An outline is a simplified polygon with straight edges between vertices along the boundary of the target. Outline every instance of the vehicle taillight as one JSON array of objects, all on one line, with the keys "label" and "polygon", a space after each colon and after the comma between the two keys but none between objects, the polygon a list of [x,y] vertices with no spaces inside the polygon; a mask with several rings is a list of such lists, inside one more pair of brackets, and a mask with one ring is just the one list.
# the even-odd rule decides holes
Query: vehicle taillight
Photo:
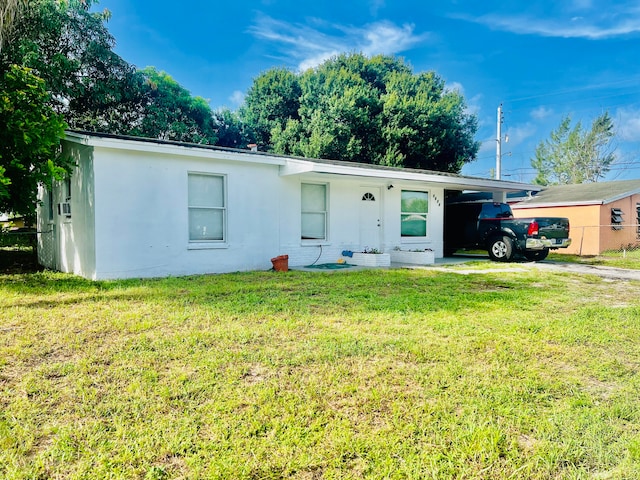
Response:
[{"label": "vehicle taillight", "polygon": [[528,228],[527,235],[530,236],[537,236],[539,233],[539,225],[537,222],[533,221],[534,222],[531,222]]}]

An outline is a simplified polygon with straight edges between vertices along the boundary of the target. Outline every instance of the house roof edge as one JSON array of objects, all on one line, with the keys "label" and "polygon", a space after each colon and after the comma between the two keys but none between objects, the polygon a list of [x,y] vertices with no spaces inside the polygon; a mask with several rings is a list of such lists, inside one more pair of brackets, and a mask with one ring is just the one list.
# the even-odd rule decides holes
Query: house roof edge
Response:
[{"label": "house roof edge", "polygon": [[[256,163],[267,163],[280,165],[282,176],[306,173],[321,173],[351,175],[392,179],[421,181],[448,185],[453,189],[478,189],[482,191],[517,191],[521,190],[538,191],[543,187],[523,183],[473,177],[452,173],[427,170],[386,166],[344,161],[287,156],[241,149],[149,138],[75,130],[68,130],[65,136],[67,140],[96,147],[113,148],[125,148],[140,151],[153,150],[164,153],[174,153],[196,155],[209,157],[213,154],[221,155],[230,159],[240,160]],[[303,169],[289,168],[295,165],[305,165]]]}]

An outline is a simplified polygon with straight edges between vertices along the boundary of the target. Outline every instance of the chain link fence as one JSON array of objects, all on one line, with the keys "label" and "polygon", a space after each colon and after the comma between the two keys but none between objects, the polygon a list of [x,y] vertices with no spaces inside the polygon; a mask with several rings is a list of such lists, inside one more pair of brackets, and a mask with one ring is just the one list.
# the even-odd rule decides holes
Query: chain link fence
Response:
[{"label": "chain link fence", "polygon": [[8,229],[0,227],[0,273],[17,273],[36,270],[38,265],[37,258],[37,233],[35,229],[26,228]]},{"label": "chain link fence", "polygon": [[7,249],[14,249],[35,248],[36,244],[36,230],[28,228],[8,229],[0,227],[0,248]]}]

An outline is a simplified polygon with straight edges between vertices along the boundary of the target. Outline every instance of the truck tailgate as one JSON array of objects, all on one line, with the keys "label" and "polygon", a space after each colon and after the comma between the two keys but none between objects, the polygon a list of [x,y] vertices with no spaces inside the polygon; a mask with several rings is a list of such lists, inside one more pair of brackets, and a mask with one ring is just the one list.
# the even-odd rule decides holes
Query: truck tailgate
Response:
[{"label": "truck tailgate", "polygon": [[556,239],[565,239],[569,237],[569,222],[567,218],[554,218],[537,218],[533,219],[539,224],[539,238]]}]

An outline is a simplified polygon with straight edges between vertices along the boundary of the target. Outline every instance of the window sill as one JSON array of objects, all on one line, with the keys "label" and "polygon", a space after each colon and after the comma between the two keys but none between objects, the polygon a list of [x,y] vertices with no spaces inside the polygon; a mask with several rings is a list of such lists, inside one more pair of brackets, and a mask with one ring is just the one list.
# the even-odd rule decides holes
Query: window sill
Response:
[{"label": "window sill", "polygon": [[219,243],[197,242],[199,243],[193,242],[195,243],[189,243],[187,247],[188,250],[199,250],[220,249],[224,249],[229,248],[229,244],[225,242],[226,243]]},{"label": "window sill", "polygon": [[326,240],[301,240],[301,246],[326,246],[331,245],[331,242],[330,242]]}]

